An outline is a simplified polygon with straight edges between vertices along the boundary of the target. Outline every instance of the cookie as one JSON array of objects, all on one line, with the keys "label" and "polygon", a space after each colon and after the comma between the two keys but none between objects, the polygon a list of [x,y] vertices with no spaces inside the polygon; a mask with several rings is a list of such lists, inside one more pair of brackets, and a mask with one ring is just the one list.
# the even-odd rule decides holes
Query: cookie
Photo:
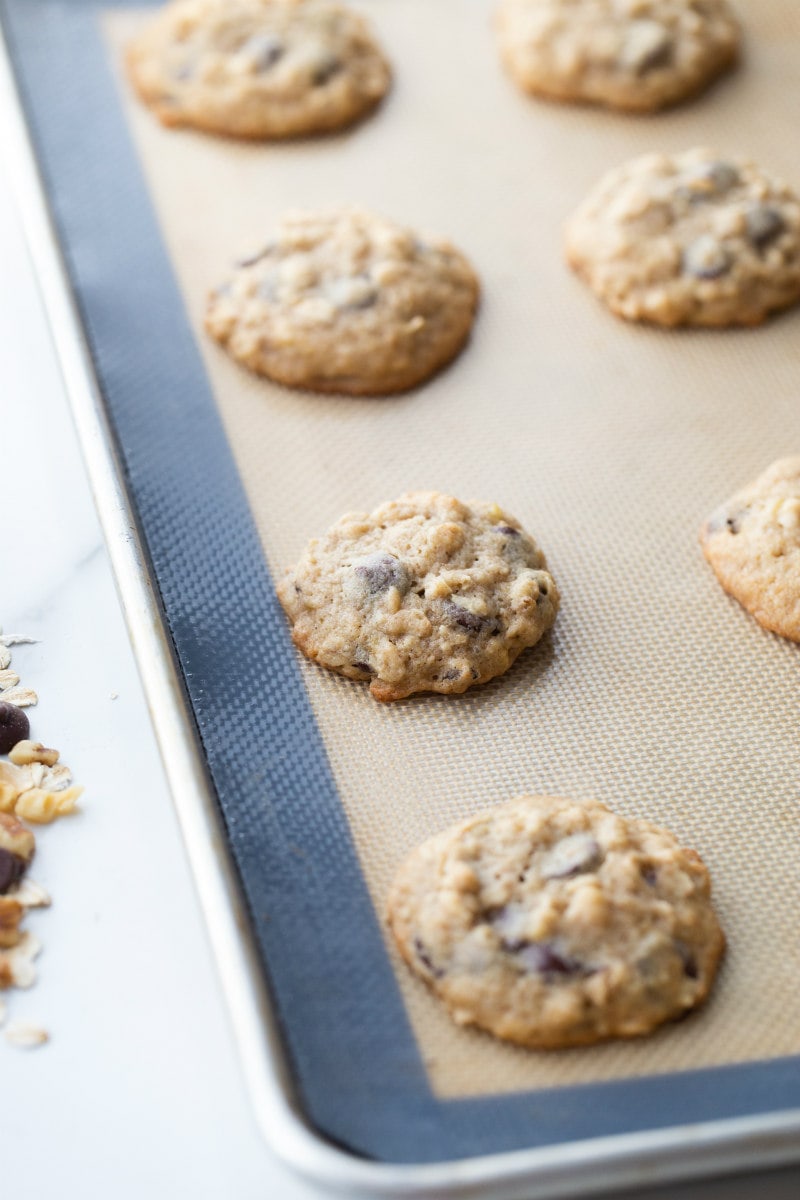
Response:
[{"label": "cookie", "polygon": [[697,94],[736,60],[740,41],[740,28],[727,0],[610,0],[503,0],[497,18],[500,52],[508,71],[524,91],[558,100],[587,102],[630,111],[653,111]]},{"label": "cookie", "polygon": [[770,176],[749,160],[723,159],[705,148],[674,155],[649,154],[606,174],[569,222],[566,232],[566,252],[569,263],[619,317],[666,326],[728,326],[760,324],[771,311],[782,309],[800,300],[800,199],[786,184]]},{"label": "cookie", "polygon": [[701,1004],[709,992],[725,939],[711,904],[709,874],[696,852],[681,847],[674,835],[645,821],[619,817],[597,802],[577,803],[567,799],[525,796],[480,814],[430,839],[410,855],[397,872],[388,901],[388,920],[404,959],[443,1001],[458,1024],[478,1026],[504,1039],[531,1047],[557,1048],[641,1035]]},{"label": "cookie", "polygon": [[701,543],[704,554],[726,592],[733,596],[764,627],[790,640],[800,642],[800,457],[789,457],[775,462],[753,482],[713,513],[701,530]]},{"label": "cookie", "polygon": [[534,645],[554,623],[560,595],[535,542],[508,513],[493,504],[466,504],[438,492],[411,492],[369,513],[352,513],[341,518],[323,538],[313,540],[300,561],[279,584],[278,596],[291,622],[293,641],[309,659],[355,680],[370,681],[370,694],[379,701],[394,701],[418,692],[460,693],[505,672],[525,648]]},{"label": "cookie", "polygon": [[274,236],[261,249],[238,264],[232,276],[209,297],[205,328],[239,363],[282,384],[323,392],[378,395],[406,390],[428,378],[457,354],[469,335],[478,302],[479,282],[465,257],[448,242],[435,238],[422,239],[389,221],[354,208],[323,214],[287,214]]},{"label": "cookie", "polygon": [[326,0],[174,0],[156,15],[127,49],[128,74],[138,94],[166,126],[190,126],[213,133],[251,139],[281,138],[324,132],[347,126],[376,106],[390,84],[390,68],[361,16]]}]

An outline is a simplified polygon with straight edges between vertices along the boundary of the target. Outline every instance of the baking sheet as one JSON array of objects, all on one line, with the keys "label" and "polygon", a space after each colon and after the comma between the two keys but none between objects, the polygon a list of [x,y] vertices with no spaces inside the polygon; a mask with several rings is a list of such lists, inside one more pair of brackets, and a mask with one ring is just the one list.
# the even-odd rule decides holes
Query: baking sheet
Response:
[{"label": "baking sheet", "polygon": [[[727,154],[748,153],[800,185],[789,129],[797,42],[787,39],[787,2],[763,3],[752,26],[746,66],[701,101],[674,114],[641,120],[538,104],[518,95],[498,66],[486,3],[375,0],[362,6],[393,56],[397,85],[378,117],[343,137],[285,146],[245,146],[164,130],[119,85],[160,223],[274,576],[345,510],[366,508],[416,486],[498,501],[518,516],[544,546],[564,599],[555,634],[499,682],[456,698],[418,698],[382,709],[363,688],[304,664],[304,677],[377,912],[402,854],[431,833],[488,805],[525,791],[598,797],[619,811],[665,823],[707,859],[731,950],[707,1010],[646,1040],[557,1053],[531,1053],[455,1027],[433,996],[392,957],[434,1091],[452,1097],[619,1078],[782,1056],[800,1051],[800,1011],[794,1003],[800,958],[794,919],[800,900],[800,854],[786,853],[799,822],[796,649],[760,631],[715,585],[696,545],[697,528],[708,511],[777,455],[798,452],[796,361],[800,317],[793,313],[754,333],[667,333],[625,326],[607,314],[566,270],[559,249],[561,224],[599,174],[634,153],[709,143]],[[232,263],[262,245],[284,208],[359,203],[416,227],[449,235],[470,255],[483,280],[484,301],[471,346],[452,369],[406,398],[368,400],[307,396],[249,376],[201,332],[205,298]],[[141,16],[116,13],[105,21],[116,59]]]},{"label": "baking sheet", "polygon": [[[136,12],[106,13],[88,0],[4,0],[57,221],[185,677],[307,1111],[324,1134],[379,1159],[424,1161],[783,1108],[799,1102],[792,1007],[797,963],[790,925],[795,902],[792,648],[761,631],[716,589],[695,548],[696,527],[709,508],[774,455],[791,451],[796,314],[753,332],[690,335],[631,329],[608,316],[562,266],[557,244],[563,219],[603,169],[640,150],[712,141],[731,154],[754,145],[765,164],[790,177],[791,58],[800,31],[787,3],[762,4],[745,68],[689,110],[643,121],[537,104],[517,94],[498,70],[484,0],[365,4],[396,61],[397,87],[374,119],[342,137],[278,147],[248,147],[162,130],[130,101],[118,70],[118,49]],[[553,1055],[524,1053],[452,1026],[423,988],[380,949],[378,926],[387,882],[405,849],[449,821],[523,789],[597,795],[620,810],[666,821],[709,861],[732,950],[710,1008],[647,1042]],[[269,585],[262,549],[275,573],[345,509],[372,504],[415,485],[499,499],[540,538],[565,597],[554,637],[524,657],[506,677],[461,698],[422,697],[382,709],[360,688],[297,660]],[[283,206],[312,206],[357,200],[406,222],[451,235],[472,256],[484,282],[484,305],[470,348],[450,370],[411,396],[375,401],[306,397],[246,376],[200,333],[202,298],[236,255],[260,243]]]}]

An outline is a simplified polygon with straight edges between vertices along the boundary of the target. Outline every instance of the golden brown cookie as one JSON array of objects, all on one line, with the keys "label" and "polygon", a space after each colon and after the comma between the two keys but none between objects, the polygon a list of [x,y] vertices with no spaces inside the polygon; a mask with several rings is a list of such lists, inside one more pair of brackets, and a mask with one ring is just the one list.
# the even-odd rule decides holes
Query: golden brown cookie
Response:
[{"label": "golden brown cookie", "polygon": [[278,585],[278,596],[292,624],[292,639],[307,657],[349,678],[370,682],[370,693],[380,701],[394,701],[421,691],[460,693],[505,672],[525,648],[534,645],[553,624],[559,604],[559,593],[536,544],[514,519],[495,504],[467,503],[437,492],[414,492],[382,505],[372,513],[346,514],[323,538],[313,540],[299,562]]},{"label": "golden brown cookie", "polygon": [[794,641],[800,641],[800,457],[789,457],[775,462],[763,474],[714,512],[701,530],[702,549],[724,589],[742,604],[763,627]]},{"label": "golden brown cookie", "polygon": [[213,133],[253,139],[273,139],[324,132],[346,126],[375,107],[389,87],[391,70],[362,17],[329,0],[174,0],[158,13],[128,47],[127,68],[136,91],[166,126],[191,126]]},{"label": "golden brown cookie", "polygon": [[683,100],[702,90],[737,58],[740,40],[739,24],[727,0],[503,0],[498,11],[498,33],[502,56],[511,75],[525,91],[557,100],[586,102],[631,111],[652,111]]},{"label": "golden brown cookie", "polygon": [[230,278],[209,297],[205,328],[241,364],[280,383],[321,392],[376,395],[406,390],[425,380],[457,355],[469,335],[478,302],[478,281],[467,259],[449,242],[436,238],[419,239],[413,232],[360,209],[347,209],[325,214],[288,214],[270,241],[238,265]]},{"label": "golden brown cookie", "polygon": [[725,939],[711,904],[709,874],[696,852],[682,847],[671,833],[644,821],[619,817],[599,803],[529,795],[481,813],[430,839],[411,853],[396,875],[388,901],[388,919],[403,957],[442,1000],[458,1024],[477,1025],[501,1038],[532,1047],[553,1048],[585,1044],[608,1038],[640,1036],[702,1004],[711,988]]},{"label": "golden brown cookie", "polygon": [[606,174],[567,225],[566,259],[614,313],[627,319],[669,326],[726,326],[759,324],[771,313],[800,300],[800,199],[788,186],[748,160],[723,158],[703,148],[676,155],[648,154]]}]

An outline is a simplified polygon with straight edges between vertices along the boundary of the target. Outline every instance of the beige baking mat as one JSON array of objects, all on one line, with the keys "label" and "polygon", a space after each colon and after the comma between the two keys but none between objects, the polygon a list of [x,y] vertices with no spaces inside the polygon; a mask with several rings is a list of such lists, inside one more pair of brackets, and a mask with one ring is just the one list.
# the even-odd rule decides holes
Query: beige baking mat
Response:
[{"label": "beige baking mat", "polygon": [[[302,663],[307,688],[327,747],[369,888],[379,913],[393,870],[410,847],[458,818],[525,791],[597,797],[620,811],[661,821],[701,852],[712,870],[718,907],[729,938],[729,953],[711,1002],[703,1012],[644,1041],[556,1053],[526,1052],[455,1027],[423,985],[394,960],[410,1018],[436,1093],[454,1097],[651,1074],[800,1053],[800,936],[800,711],[797,649],[762,630],[718,588],[697,547],[697,528],[708,511],[777,456],[800,451],[800,310],[755,331],[669,333],[626,325],[609,315],[564,266],[560,250],[561,223],[603,171],[640,152],[705,144],[758,157],[766,167],[800,185],[797,132],[800,7],[796,0],[755,0],[746,8],[747,50],[742,68],[698,102],[665,116],[634,118],[537,102],[519,95],[500,71],[484,0],[375,0],[363,4],[396,66],[393,94],[373,118],[346,135],[282,145],[240,145],[188,132],[167,132],[120,87],[165,238],[272,569],[277,573],[344,511],[371,507],[412,487],[500,501],[539,538],[564,597],[553,638],[526,654],[507,676],[462,697],[420,697],[384,708],[363,687]],[[472,343],[451,369],[412,395],[389,399],[320,398],[280,389],[237,368],[202,332],[204,297],[236,257],[260,246],[283,209],[326,207],[355,201],[409,225],[449,235],[470,255],[482,278],[485,295]],[[105,26],[115,57],[141,15],[113,14]]]}]

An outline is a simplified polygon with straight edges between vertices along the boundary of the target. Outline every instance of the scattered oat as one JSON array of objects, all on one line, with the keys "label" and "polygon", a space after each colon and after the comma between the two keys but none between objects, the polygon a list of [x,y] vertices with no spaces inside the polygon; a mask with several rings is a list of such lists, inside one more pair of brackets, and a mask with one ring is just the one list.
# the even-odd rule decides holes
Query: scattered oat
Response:
[{"label": "scattered oat", "polygon": [[13,670],[7,669],[0,669],[0,692],[10,687],[16,686],[20,682],[20,678]]},{"label": "scattered oat", "polygon": [[110,694],[110,698],[112,701],[118,699],[119,693],[117,692],[113,692]]},{"label": "scattered oat", "polygon": [[20,1048],[35,1048],[49,1042],[49,1034],[45,1029],[26,1022],[17,1021],[9,1024],[6,1028],[4,1036],[6,1041],[10,1044]]},{"label": "scattered oat", "polygon": [[5,1002],[0,998],[0,1027],[5,1023],[7,1016],[7,1006]]},{"label": "scattered oat", "polygon": [[26,635],[16,634],[0,634],[0,644],[9,647],[13,645],[28,644],[38,644],[38,639],[33,638]]},{"label": "scattered oat", "polygon": [[9,667],[11,660],[11,655],[8,649],[0,643],[0,670],[4,670]]},{"label": "scattered oat", "polygon": [[38,695],[33,689],[18,687],[14,687],[2,692],[2,700],[7,703],[13,704],[19,707],[28,707],[38,704]]},{"label": "scattered oat", "polygon": [[57,750],[45,747],[41,742],[33,742],[29,740],[23,740],[13,747],[8,756],[13,763],[21,766],[36,763],[52,767],[57,763],[60,756]]},{"label": "scattered oat", "polygon": [[16,987],[21,988],[30,988],[36,979],[35,959],[41,951],[41,944],[30,932],[24,932],[17,945],[7,950],[0,950],[0,988]]},{"label": "scattered oat", "polygon": [[26,877],[8,893],[23,909],[43,907],[49,907],[52,903],[50,895],[44,887],[33,880]]}]

